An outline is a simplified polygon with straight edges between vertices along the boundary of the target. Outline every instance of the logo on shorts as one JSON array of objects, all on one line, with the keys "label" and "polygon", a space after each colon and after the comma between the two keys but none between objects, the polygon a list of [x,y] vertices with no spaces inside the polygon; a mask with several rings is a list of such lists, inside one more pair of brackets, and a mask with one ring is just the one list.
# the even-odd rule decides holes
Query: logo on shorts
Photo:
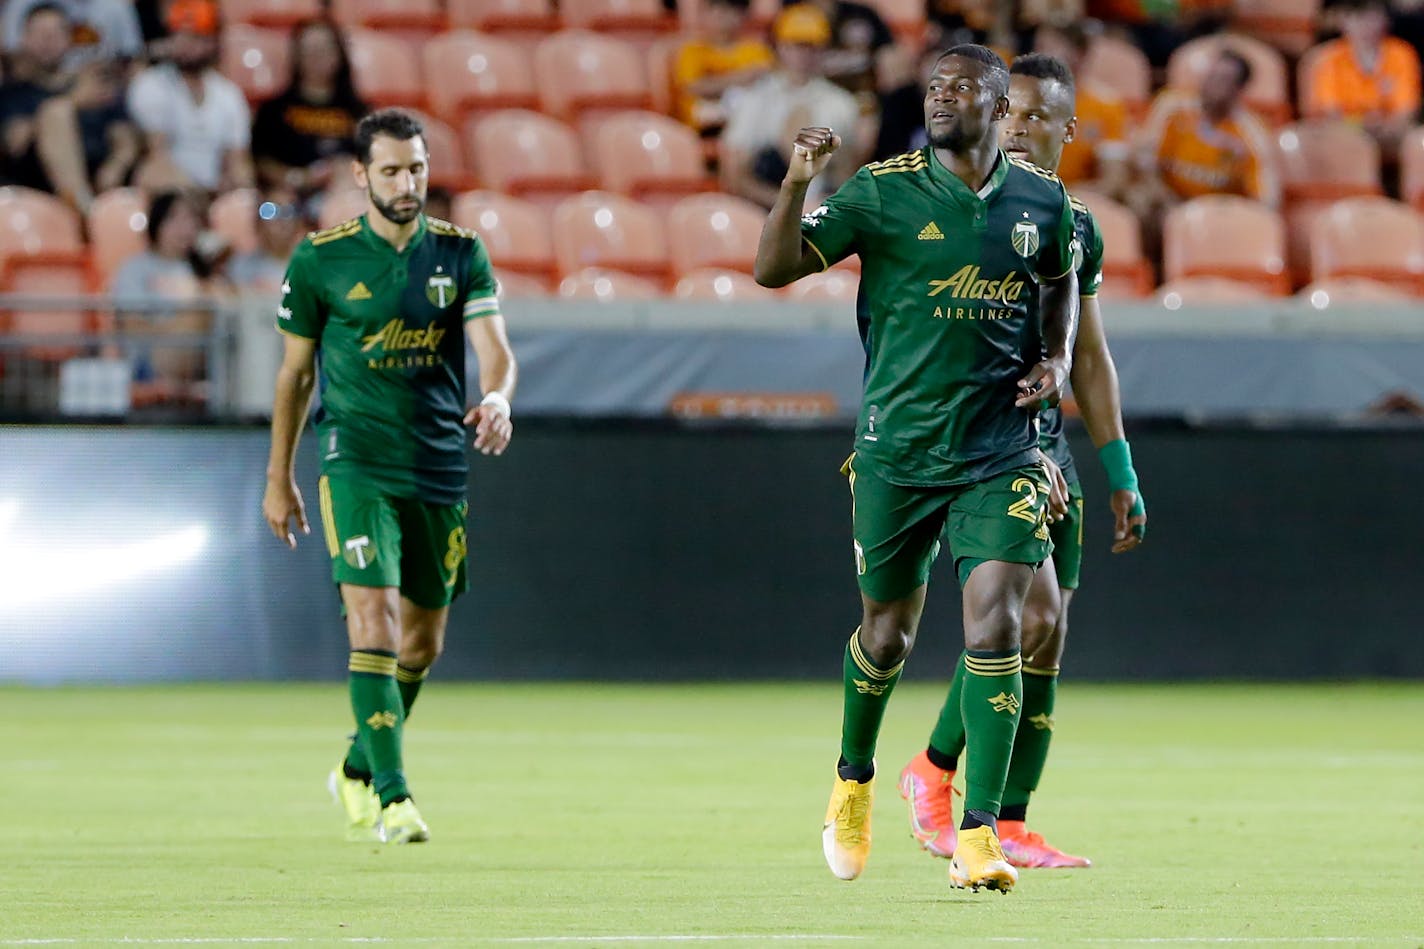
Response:
[{"label": "logo on shorts", "polygon": [[1002,692],[997,695],[987,700],[991,705],[995,712],[1005,712],[1011,715],[1015,714],[1019,709],[1020,705],[1019,701],[1015,696],[1005,692]]},{"label": "logo on shorts", "polygon": [[365,535],[348,538],[344,543],[343,558],[347,564],[358,569],[364,569],[377,559],[377,550],[372,545],[369,537]]},{"label": "logo on shorts", "polygon": [[1054,720],[1047,713],[1041,713],[1031,717],[1027,720],[1036,730],[1045,731],[1052,731],[1054,726]]},{"label": "logo on shorts", "polygon": [[1015,224],[1011,233],[1011,241],[1014,248],[1019,255],[1026,258],[1031,256],[1038,251],[1040,244],[1038,227],[1035,223],[1022,221]]},{"label": "logo on shorts", "polygon": [[439,308],[443,309],[455,300],[455,282],[453,277],[443,272],[443,267],[437,266],[436,273],[428,278],[425,289],[425,293],[430,303]]}]

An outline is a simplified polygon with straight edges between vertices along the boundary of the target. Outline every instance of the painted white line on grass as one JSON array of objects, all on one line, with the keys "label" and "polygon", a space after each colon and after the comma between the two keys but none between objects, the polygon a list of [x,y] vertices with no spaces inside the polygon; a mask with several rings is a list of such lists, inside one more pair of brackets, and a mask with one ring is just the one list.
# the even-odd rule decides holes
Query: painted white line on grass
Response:
[{"label": "painted white line on grass", "polygon": [[[1381,937],[1350,936],[1241,937],[1233,936],[1129,937],[1024,937],[1001,936],[997,937],[976,937],[976,941],[997,943],[1058,944],[1183,944],[1352,944],[1378,943]],[[1424,937],[1409,935],[1401,935],[1397,937],[1382,937],[1389,942],[1412,943],[1421,941]]]},{"label": "painted white line on grass", "polygon": [[[351,937],[165,937],[151,938],[129,937],[92,939],[60,938],[0,939],[1,946],[73,945],[77,944],[128,945],[272,944],[337,943],[364,944],[400,944],[449,942],[447,937]],[[605,935],[580,935],[474,938],[461,940],[468,944],[555,944],[619,942],[626,943],[757,941],[762,942],[833,941],[861,941],[868,937],[837,934],[717,934]]]}]

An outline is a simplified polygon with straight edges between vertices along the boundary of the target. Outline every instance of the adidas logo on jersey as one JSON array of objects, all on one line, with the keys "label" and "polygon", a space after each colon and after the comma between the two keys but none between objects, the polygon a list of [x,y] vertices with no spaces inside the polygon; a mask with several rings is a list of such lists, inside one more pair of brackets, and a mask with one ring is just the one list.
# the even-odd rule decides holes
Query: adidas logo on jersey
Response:
[{"label": "adidas logo on jersey", "polygon": [[358,281],[348,292],[344,298],[348,301],[359,301],[372,299],[372,294],[363,282]]},{"label": "adidas logo on jersey", "polygon": [[944,240],[945,236],[934,221],[930,221],[918,234],[918,239],[922,241],[937,240]]}]

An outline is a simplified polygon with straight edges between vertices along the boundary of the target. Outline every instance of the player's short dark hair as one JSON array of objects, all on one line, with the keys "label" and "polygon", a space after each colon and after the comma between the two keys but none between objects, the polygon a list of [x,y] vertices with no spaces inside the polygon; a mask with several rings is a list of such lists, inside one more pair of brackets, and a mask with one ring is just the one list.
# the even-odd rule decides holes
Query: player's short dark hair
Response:
[{"label": "player's short dark hair", "polygon": [[1067,64],[1056,57],[1042,53],[1029,53],[1016,57],[1009,69],[1010,75],[1020,75],[1032,78],[1057,82],[1063,85],[1072,93],[1075,89],[1075,79]]},{"label": "player's short dark hair", "polygon": [[420,120],[407,111],[397,108],[384,108],[371,113],[362,118],[358,124],[354,138],[354,143],[357,156],[363,164],[369,164],[371,157],[371,147],[376,136],[383,135],[401,142],[424,136],[424,128]]},{"label": "player's short dark hair", "polygon": [[978,62],[987,67],[997,87],[996,97],[1007,95],[1008,81],[1008,66],[999,55],[987,47],[976,44],[960,44],[947,49],[938,56],[936,64],[947,57],[954,56]]},{"label": "player's short dark hair", "polygon": [[1244,88],[1251,80],[1253,73],[1253,68],[1249,60],[1241,53],[1228,47],[1222,49],[1218,57],[1230,62],[1238,68],[1238,88]]}]

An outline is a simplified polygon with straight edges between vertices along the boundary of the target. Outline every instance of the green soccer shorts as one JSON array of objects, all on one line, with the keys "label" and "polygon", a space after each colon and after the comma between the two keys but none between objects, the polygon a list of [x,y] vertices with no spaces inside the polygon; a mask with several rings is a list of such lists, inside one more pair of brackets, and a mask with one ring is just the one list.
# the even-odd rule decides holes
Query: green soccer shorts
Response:
[{"label": "green soccer shorts", "polygon": [[466,545],[466,501],[451,505],[432,504],[413,499],[390,497],[351,478],[323,476],[319,483],[320,513],[335,582],[367,587],[397,587],[405,598],[422,607],[433,609],[444,607],[467,588]]},{"label": "green soccer shorts", "polygon": [[1069,495],[1067,516],[1061,521],[1050,525],[1050,535],[1053,545],[1052,557],[1059,587],[1063,589],[1077,590],[1080,580],[1083,546],[1084,514],[1084,499],[1081,483],[1075,480],[1068,483]]},{"label": "green soccer shorts", "polygon": [[1048,558],[1053,548],[1047,521],[1048,481],[1042,465],[1023,466],[970,485],[910,487],[892,484],[871,468],[857,472],[854,455],[841,468],[849,480],[852,494],[854,549],[859,587],[865,596],[880,602],[900,600],[928,581],[930,567],[939,552],[941,534],[948,543],[957,567],[967,562],[998,561],[1038,565]]}]

